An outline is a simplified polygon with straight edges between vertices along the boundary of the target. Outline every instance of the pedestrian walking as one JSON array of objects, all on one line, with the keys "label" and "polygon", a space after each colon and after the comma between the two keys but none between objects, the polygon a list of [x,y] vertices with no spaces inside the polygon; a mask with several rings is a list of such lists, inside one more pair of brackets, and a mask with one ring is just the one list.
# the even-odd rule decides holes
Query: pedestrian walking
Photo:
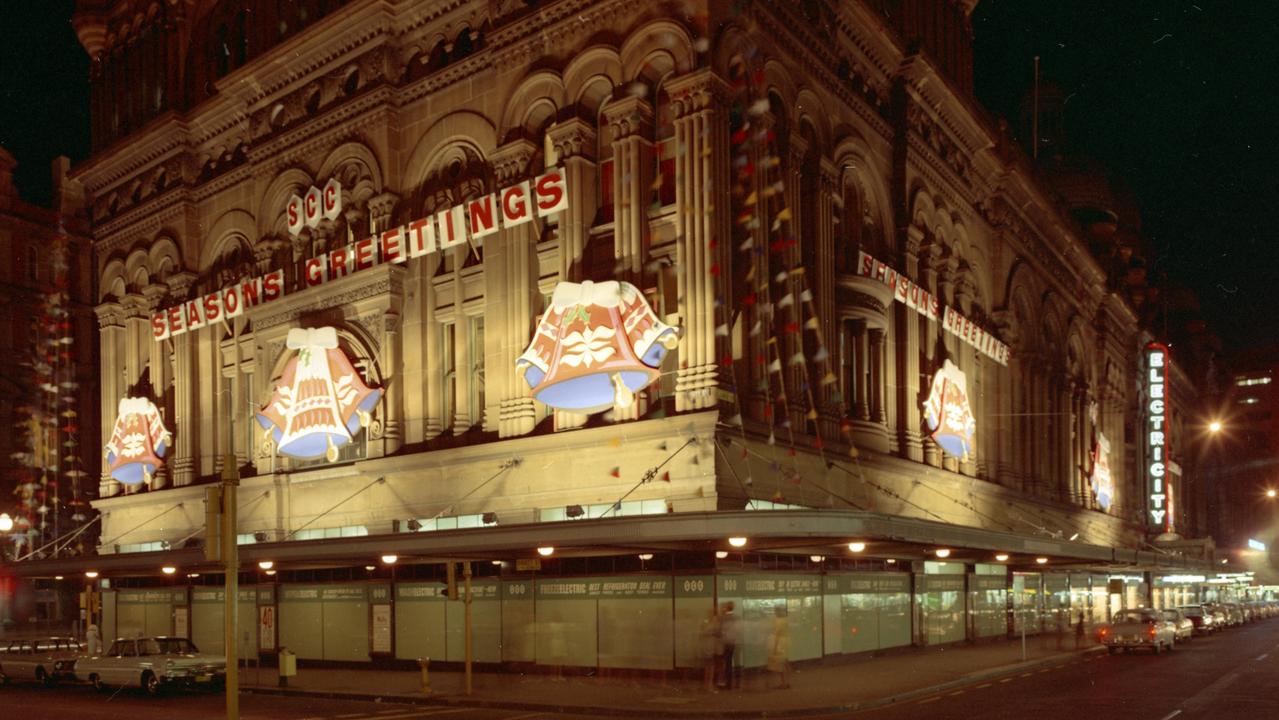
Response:
[{"label": "pedestrian walking", "polygon": [[719,687],[726,688],[740,687],[740,681],[735,672],[735,656],[736,648],[739,643],[741,630],[739,618],[734,614],[735,604],[731,600],[722,604],[720,619],[720,634],[722,646],[723,673]]},{"label": "pedestrian walking", "polygon": [[790,636],[788,619],[785,607],[780,605],[774,608],[774,616],[768,645],[767,670],[779,675],[780,682],[776,689],[789,689],[789,654]]},{"label": "pedestrian walking", "polygon": [[699,654],[703,665],[704,679],[704,689],[709,692],[716,692],[716,675],[719,669],[722,650],[722,644],[719,614],[713,605],[708,614],[702,621],[699,634]]},{"label": "pedestrian walking", "polygon": [[1076,650],[1083,645],[1085,641],[1085,614],[1083,610],[1080,609],[1078,622],[1076,625],[1075,640]]},{"label": "pedestrian walking", "polygon": [[99,655],[102,650],[102,643],[98,626],[95,624],[90,624],[86,633],[86,649],[87,655],[91,657]]}]

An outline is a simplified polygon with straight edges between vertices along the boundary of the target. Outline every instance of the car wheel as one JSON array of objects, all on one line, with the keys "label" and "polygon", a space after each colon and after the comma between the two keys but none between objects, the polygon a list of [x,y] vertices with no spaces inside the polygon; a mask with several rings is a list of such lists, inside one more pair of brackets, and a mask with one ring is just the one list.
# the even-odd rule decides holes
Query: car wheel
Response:
[{"label": "car wheel", "polygon": [[154,697],[160,695],[161,686],[160,682],[156,676],[151,672],[147,670],[142,677],[142,686],[147,695]]},{"label": "car wheel", "polygon": [[107,689],[105,685],[97,674],[91,674],[88,678],[91,685],[96,691],[101,692],[105,691]]},{"label": "car wheel", "polygon": [[47,673],[43,667],[37,666],[35,673],[35,679],[37,683],[45,687],[52,687],[54,684],[53,678]]}]

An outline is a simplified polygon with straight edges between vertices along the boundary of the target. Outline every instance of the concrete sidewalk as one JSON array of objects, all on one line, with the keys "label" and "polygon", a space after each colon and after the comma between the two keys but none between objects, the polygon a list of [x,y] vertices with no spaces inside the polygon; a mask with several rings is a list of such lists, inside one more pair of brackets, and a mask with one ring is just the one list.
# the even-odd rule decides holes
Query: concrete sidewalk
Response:
[{"label": "concrete sidewalk", "polygon": [[700,683],[689,680],[631,679],[612,677],[558,677],[546,674],[475,673],[472,696],[463,695],[463,677],[461,672],[431,672],[431,695],[423,695],[418,672],[301,668],[286,688],[278,688],[274,668],[263,668],[258,678],[254,669],[241,670],[242,687],[249,692],[292,694],[396,702],[640,717],[785,717],[874,707],[1035,668],[1056,665],[1102,649],[1094,644],[1075,651],[1073,636],[1059,643],[1056,636],[1028,638],[1025,662],[1020,641],[903,650],[884,656],[847,660],[833,659],[793,670],[788,690],[772,689],[778,681],[770,673],[747,673],[741,689],[705,693]]}]

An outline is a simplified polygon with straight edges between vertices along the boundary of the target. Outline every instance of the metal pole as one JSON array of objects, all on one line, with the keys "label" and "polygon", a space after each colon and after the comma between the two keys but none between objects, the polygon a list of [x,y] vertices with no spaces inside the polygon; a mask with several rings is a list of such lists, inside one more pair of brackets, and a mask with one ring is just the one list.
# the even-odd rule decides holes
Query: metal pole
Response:
[{"label": "metal pole", "polygon": [[469,696],[472,692],[472,581],[471,562],[463,562],[463,569],[465,589],[464,606],[464,636],[465,694]]},{"label": "metal pole", "polygon": [[224,613],[226,668],[225,688],[226,692],[226,720],[239,720],[238,692],[239,688],[237,639],[238,617],[238,578],[239,564],[237,538],[237,490],[239,483],[239,475],[235,455],[228,453],[224,459],[222,474],[223,528],[222,532],[225,600]]}]

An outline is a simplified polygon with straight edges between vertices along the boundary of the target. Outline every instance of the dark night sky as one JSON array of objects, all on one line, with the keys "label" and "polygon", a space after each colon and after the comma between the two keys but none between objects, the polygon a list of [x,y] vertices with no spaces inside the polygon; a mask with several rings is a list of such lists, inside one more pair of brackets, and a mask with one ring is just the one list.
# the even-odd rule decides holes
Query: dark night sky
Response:
[{"label": "dark night sky", "polygon": [[[1196,290],[1211,326],[1225,338],[1229,350],[1272,341],[1279,329],[1279,313],[1271,311],[1271,286],[1278,283],[1275,221],[1279,211],[1279,152],[1273,143],[1279,124],[1279,103],[1275,98],[1279,61],[1279,3],[1199,0],[981,0],[974,14],[977,96],[994,113],[1008,117],[1015,128],[1019,101],[1032,82],[1032,56],[1041,55],[1041,78],[1060,87],[1066,96],[1066,136],[1069,150],[1095,159],[1114,171],[1140,202],[1145,233],[1157,249],[1155,273],[1164,272]],[[44,204],[50,196],[49,161],[60,153],[82,162],[88,149],[87,58],[69,25],[74,0],[5,0],[0,3],[0,24],[7,38],[0,46],[0,142],[21,162],[16,178],[25,199]]]}]

